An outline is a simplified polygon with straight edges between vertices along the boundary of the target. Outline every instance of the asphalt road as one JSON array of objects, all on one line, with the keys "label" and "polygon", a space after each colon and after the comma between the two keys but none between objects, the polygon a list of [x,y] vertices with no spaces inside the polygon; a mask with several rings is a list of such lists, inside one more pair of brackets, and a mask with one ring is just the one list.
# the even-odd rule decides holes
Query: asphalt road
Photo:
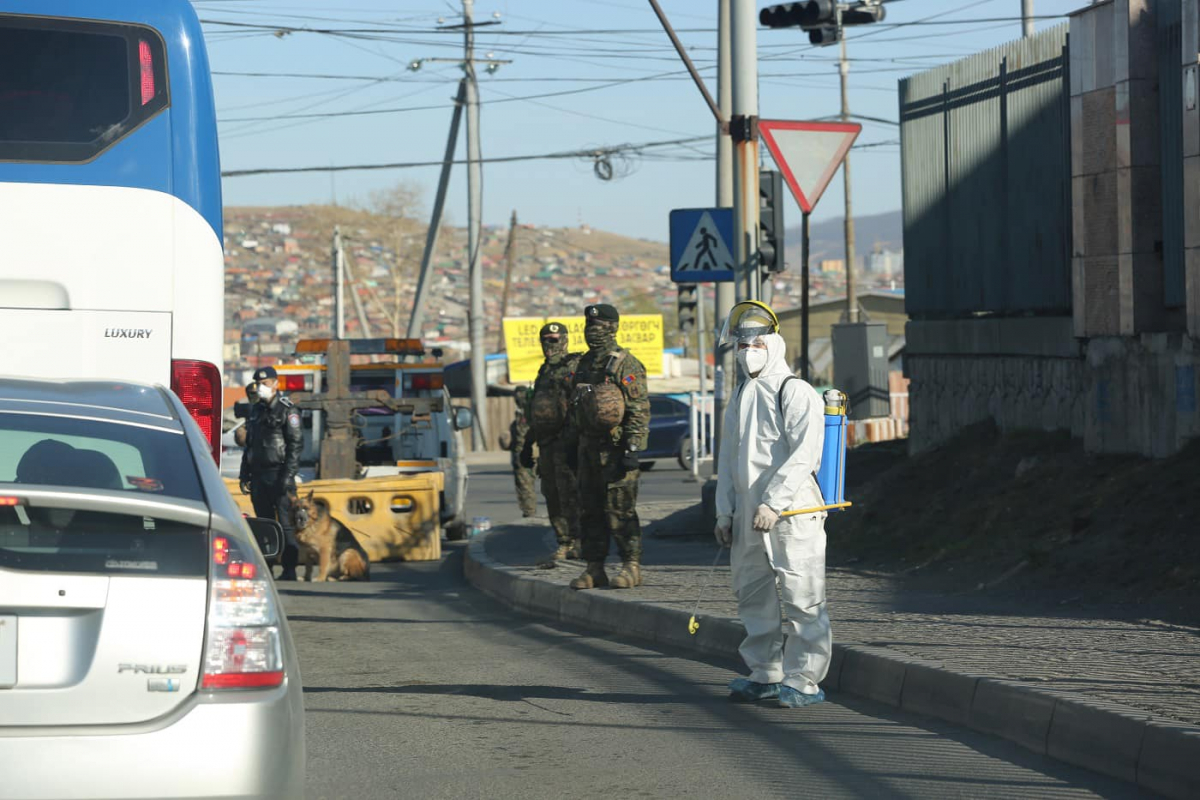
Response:
[{"label": "asphalt road", "polygon": [[[442,562],[379,566],[370,584],[298,584],[282,588],[299,652],[306,694],[309,798],[500,798],[995,797],[1139,797],[1132,788],[1024,751],[1015,745],[842,695],[809,710],[729,704],[724,688],[737,666],[540,622],[509,612],[465,583],[461,573],[461,546],[454,546]],[[508,471],[482,466],[472,471],[470,513],[502,522],[518,516]],[[642,496],[660,499],[674,492],[699,492],[680,470],[647,473]]]}]

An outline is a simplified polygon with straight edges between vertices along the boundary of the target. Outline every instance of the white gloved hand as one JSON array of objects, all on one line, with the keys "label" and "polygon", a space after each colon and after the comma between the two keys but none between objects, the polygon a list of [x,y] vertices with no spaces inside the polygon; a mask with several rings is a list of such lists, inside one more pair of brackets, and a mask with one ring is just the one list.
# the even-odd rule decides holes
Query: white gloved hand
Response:
[{"label": "white gloved hand", "polygon": [[732,542],[732,518],[726,515],[718,517],[714,531],[714,535],[718,544],[725,547],[731,546]]},{"label": "white gloved hand", "polygon": [[752,523],[755,531],[767,532],[771,530],[780,518],[780,515],[764,503],[757,508]]}]

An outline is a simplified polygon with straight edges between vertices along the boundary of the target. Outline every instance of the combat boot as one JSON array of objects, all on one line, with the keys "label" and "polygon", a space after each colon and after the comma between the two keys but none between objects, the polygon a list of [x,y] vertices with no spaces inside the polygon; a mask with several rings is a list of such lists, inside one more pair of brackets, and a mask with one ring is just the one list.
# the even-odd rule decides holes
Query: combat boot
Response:
[{"label": "combat boot", "polygon": [[639,562],[634,561],[627,561],[623,563],[622,568],[618,575],[612,579],[611,584],[613,588],[621,589],[632,588],[641,585],[642,581]]},{"label": "combat boot", "polygon": [[574,539],[567,550],[565,556],[566,559],[573,560],[582,560],[582,542],[578,539]]},{"label": "combat boot", "polygon": [[570,589],[579,590],[598,588],[606,588],[609,584],[609,580],[605,571],[603,562],[589,562],[586,570],[577,578],[570,582]]},{"label": "combat boot", "polygon": [[560,544],[554,553],[545,560],[538,562],[537,567],[541,569],[552,569],[557,566],[557,562],[568,558],[568,549],[566,545]]}]

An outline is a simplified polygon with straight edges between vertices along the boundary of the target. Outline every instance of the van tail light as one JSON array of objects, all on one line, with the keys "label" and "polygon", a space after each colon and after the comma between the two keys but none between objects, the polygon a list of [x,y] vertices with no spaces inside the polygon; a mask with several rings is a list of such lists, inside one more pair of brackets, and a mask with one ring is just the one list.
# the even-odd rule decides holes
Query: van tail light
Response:
[{"label": "van tail light", "polygon": [[236,540],[215,533],[211,538],[211,575],[207,629],[201,687],[202,691],[273,688],[282,685],[285,677],[278,613],[271,591],[270,575],[256,552],[251,552]]},{"label": "van tail light", "polygon": [[293,392],[303,392],[309,390],[308,383],[306,375],[278,375],[279,390]]},{"label": "van tail light", "polygon": [[413,390],[424,390],[426,391],[442,389],[444,380],[442,374],[432,373],[418,373],[409,376],[409,388]]},{"label": "van tail light", "polygon": [[171,389],[178,396],[206,437],[215,461],[220,464],[221,412],[222,394],[220,374],[217,367],[207,362],[195,360],[177,359],[172,361]]}]

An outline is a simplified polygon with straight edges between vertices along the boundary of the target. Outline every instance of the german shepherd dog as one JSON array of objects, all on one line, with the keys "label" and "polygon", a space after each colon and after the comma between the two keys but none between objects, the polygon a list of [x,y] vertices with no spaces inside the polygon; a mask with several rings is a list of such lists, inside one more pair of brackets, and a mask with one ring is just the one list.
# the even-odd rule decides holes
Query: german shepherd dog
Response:
[{"label": "german shepherd dog", "polygon": [[[305,580],[322,582],[329,580],[370,580],[369,557],[350,530],[331,516],[327,506],[314,500],[314,494],[311,490],[306,496],[297,497],[294,503],[294,513],[300,563],[305,566]],[[317,577],[312,576],[314,562],[317,566]]]}]

